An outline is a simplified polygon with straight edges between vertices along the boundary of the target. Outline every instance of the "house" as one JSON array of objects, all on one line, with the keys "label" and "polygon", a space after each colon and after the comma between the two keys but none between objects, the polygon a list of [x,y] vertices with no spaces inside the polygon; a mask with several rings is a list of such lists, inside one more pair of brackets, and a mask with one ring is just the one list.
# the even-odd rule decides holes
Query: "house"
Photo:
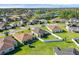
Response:
[{"label": "house", "polygon": [[8,22],[12,21],[12,19],[8,17],[3,17],[3,22]]},{"label": "house", "polygon": [[71,32],[79,32],[79,26],[74,26],[68,25],[70,26],[66,26],[66,29]]},{"label": "house", "polygon": [[20,18],[19,15],[13,15],[8,17],[10,18],[8,19],[11,19],[11,21],[16,21],[18,17],[19,18]]},{"label": "house", "polygon": [[15,33],[17,34],[13,34],[13,37],[18,41],[21,43],[25,43],[30,40],[32,40],[33,36],[32,33]]},{"label": "house", "polygon": [[12,26],[8,25],[7,25],[5,26],[4,26],[6,30],[7,28],[7,30],[12,28]]},{"label": "house", "polygon": [[54,49],[55,55],[79,55],[79,51],[78,51],[74,48],[66,48],[62,49],[58,47],[55,47]]},{"label": "house", "polygon": [[37,19],[35,19],[31,21],[31,24],[38,24],[39,20]]},{"label": "house", "polygon": [[47,22],[47,20],[45,19],[39,19],[39,23],[42,24],[46,24]]},{"label": "house", "polygon": [[7,22],[7,21],[6,17],[3,17],[3,22]]},{"label": "house", "polygon": [[47,23],[47,20],[43,19],[35,19],[29,22],[30,25],[39,24],[43,24]]},{"label": "house", "polygon": [[13,39],[12,36],[7,36],[9,37],[1,38],[0,39],[0,55],[2,55],[12,51],[16,48],[14,47],[17,47],[17,43],[15,39],[14,41],[14,37]]},{"label": "house", "polygon": [[51,20],[53,21],[51,22],[57,22],[55,23],[62,22],[64,23],[67,22],[67,19],[61,18],[63,19],[55,18]]},{"label": "house", "polygon": [[56,24],[51,24],[47,26],[49,27],[48,28],[53,32],[63,32],[63,30]]},{"label": "house", "polygon": [[79,19],[77,18],[70,18],[69,22],[73,22],[71,23],[75,22],[79,22]]},{"label": "house", "polygon": [[41,37],[45,37],[46,36],[50,33],[46,31],[37,27],[32,27],[34,28],[31,28],[33,32],[33,33],[37,34],[37,36]]},{"label": "house", "polygon": [[0,29],[2,29],[2,27],[6,24],[4,22],[0,22]]}]

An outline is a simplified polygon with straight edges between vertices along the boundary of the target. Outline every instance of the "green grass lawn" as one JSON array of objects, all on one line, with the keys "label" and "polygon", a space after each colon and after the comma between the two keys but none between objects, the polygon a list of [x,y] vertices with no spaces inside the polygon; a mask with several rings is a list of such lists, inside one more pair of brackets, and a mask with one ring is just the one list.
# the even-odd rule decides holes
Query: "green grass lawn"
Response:
[{"label": "green grass lawn", "polygon": [[[57,46],[57,47],[64,48],[69,48],[67,47],[72,48],[77,48],[75,49],[79,50],[79,47],[74,44],[71,39],[77,37],[79,37],[79,33],[63,32],[65,33],[54,33],[63,38],[65,38],[67,39],[67,41],[71,41],[72,42],[68,42],[64,41],[65,42],[54,42],[44,43],[39,41],[39,40],[35,42],[32,44],[34,47],[35,48],[31,48],[27,45],[25,45],[21,47],[10,53],[8,54],[21,55],[53,55],[54,53],[53,48]],[[58,24],[60,25],[62,29],[66,30],[65,27],[65,25],[63,24]],[[50,39],[55,38],[51,35],[49,35],[48,38],[42,38],[45,39]],[[18,50],[17,51],[17,52],[14,51]],[[43,27],[43,29],[44,29],[44,28]],[[13,54],[13,52],[14,52],[14,53]]]},{"label": "green grass lawn", "polygon": [[54,33],[63,38],[68,38],[66,39],[71,40],[73,38],[79,38],[79,33],[73,33],[75,32],[71,33],[73,32],[68,32],[65,27],[65,24],[62,23],[58,24],[61,28],[65,30],[67,32],[61,33]]},{"label": "green grass lawn", "polygon": [[[79,49],[79,47],[77,46],[73,43],[59,42],[55,42],[47,43],[43,43],[39,41],[38,41],[34,43],[33,42],[33,46],[35,46],[35,48],[31,48],[27,45],[25,45],[19,49],[18,47],[17,51],[18,49],[20,50],[15,53],[10,53],[8,54],[21,55],[53,55],[54,53],[53,48],[57,46],[61,48],[69,48],[67,47]],[[15,52],[14,50],[13,52]]]}]

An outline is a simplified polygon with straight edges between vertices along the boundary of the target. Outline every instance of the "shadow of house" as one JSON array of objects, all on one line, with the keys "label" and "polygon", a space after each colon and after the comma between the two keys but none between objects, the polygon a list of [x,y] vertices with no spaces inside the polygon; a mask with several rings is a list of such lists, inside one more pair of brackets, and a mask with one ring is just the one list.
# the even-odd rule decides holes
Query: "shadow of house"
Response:
[{"label": "shadow of house", "polygon": [[35,42],[38,40],[36,37],[33,37],[32,40],[27,40],[29,41],[25,42],[25,45],[34,43]]},{"label": "shadow of house", "polygon": [[12,55],[21,50],[21,48],[17,47],[18,48],[14,48],[16,49],[10,52],[5,54],[6,55]]}]

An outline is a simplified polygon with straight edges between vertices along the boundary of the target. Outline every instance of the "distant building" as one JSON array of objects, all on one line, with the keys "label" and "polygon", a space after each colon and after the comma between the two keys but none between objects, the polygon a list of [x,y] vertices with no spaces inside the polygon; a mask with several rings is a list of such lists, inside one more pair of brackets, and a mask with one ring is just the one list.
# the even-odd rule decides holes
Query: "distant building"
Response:
[{"label": "distant building", "polygon": [[67,22],[67,19],[62,18],[64,19],[55,18],[51,20],[53,21],[51,22],[57,22],[55,23],[59,22],[63,22],[63,23]]},{"label": "distant building", "polygon": [[54,49],[55,55],[79,55],[79,51],[75,50],[77,49],[72,48],[68,48],[62,49],[58,47],[55,47]]}]

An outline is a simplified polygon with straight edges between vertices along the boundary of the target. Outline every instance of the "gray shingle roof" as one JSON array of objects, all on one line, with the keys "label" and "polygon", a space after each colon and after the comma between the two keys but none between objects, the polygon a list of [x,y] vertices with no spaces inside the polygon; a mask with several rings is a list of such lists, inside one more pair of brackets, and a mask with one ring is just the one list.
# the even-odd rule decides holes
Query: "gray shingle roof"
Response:
[{"label": "gray shingle roof", "polygon": [[54,52],[58,55],[77,55],[78,54],[77,50],[73,48],[69,48],[61,49],[59,47],[55,47],[54,50]]}]

